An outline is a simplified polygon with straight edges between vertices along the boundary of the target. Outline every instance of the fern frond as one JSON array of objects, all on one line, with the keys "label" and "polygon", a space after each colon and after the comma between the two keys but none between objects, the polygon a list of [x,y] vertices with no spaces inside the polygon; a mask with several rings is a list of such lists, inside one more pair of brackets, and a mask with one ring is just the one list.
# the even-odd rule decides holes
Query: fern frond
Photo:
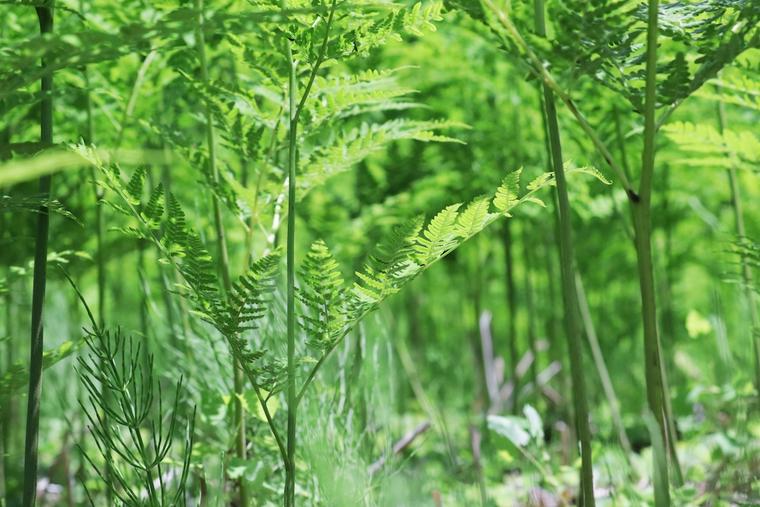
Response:
[{"label": "fern frond", "polygon": [[665,133],[681,150],[693,156],[680,160],[681,163],[698,166],[712,166],[729,167],[738,163],[742,162],[752,165],[760,163],[760,140],[752,131],[744,130],[739,132],[727,129],[721,133],[715,128],[709,125],[686,122],[674,122],[662,127]]},{"label": "fern frond", "polygon": [[265,256],[251,263],[247,273],[243,274],[233,285],[229,300],[229,314],[223,325],[225,335],[237,335],[257,327],[255,321],[260,319],[264,316],[271,301],[271,295],[273,294],[281,255],[277,252]]},{"label": "fern frond", "polygon": [[344,307],[345,297],[344,281],[338,263],[332,255],[324,242],[320,240],[313,243],[301,267],[301,276],[304,283],[297,294],[308,312],[301,319],[301,324],[307,335],[307,344],[319,350],[329,350],[336,341],[342,336],[346,322],[346,316]]},{"label": "fern frond", "polygon": [[459,203],[448,206],[438,213],[429,223],[421,235],[418,236],[415,250],[417,262],[424,267],[455,245],[457,240],[457,220],[459,216],[458,210],[462,206]]},{"label": "fern frond", "polygon": [[60,201],[41,196],[36,196],[2,195],[0,198],[0,213],[24,211],[29,212],[38,213],[42,207],[46,208],[48,212],[52,212],[71,220],[81,225],[81,223],[72,212],[65,207]]},{"label": "fern frond", "polygon": [[[519,201],[518,197],[520,176],[522,172],[522,167],[505,177],[502,183],[498,188],[494,197],[493,202],[494,207],[500,212],[507,216],[511,216],[509,212]],[[552,177],[547,177],[545,174],[538,178],[542,178],[534,180],[531,184],[535,187],[531,191],[541,188],[541,185],[548,183]]]},{"label": "fern frond", "polygon": [[369,70],[350,75],[332,76],[325,78],[318,78],[315,83],[307,105],[307,111],[311,118],[313,126],[317,126],[331,119],[339,119],[363,113],[369,110],[379,111],[397,108],[398,103],[396,99],[415,93],[413,89],[400,86],[396,77],[398,69],[382,70]]},{"label": "fern frond", "polygon": [[475,199],[470,203],[464,211],[459,214],[455,227],[455,234],[460,238],[468,238],[476,234],[482,230],[484,226],[493,215],[490,211],[490,198],[486,196]]},{"label": "fern frond", "polygon": [[456,139],[438,134],[441,130],[466,127],[461,123],[446,121],[427,121],[393,120],[380,124],[364,124],[335,139],[331,144],[321,147],[311,154],[304,157],[301,162],[304,171],[298,182],[300,187],[299,195],[303,197],[312,188],[322,184],[331,177],[348,170],[359,162],[372,154],[380,151],[392,142],[404,139],[411,139],[421,141],[450,142],[460,142]]}]

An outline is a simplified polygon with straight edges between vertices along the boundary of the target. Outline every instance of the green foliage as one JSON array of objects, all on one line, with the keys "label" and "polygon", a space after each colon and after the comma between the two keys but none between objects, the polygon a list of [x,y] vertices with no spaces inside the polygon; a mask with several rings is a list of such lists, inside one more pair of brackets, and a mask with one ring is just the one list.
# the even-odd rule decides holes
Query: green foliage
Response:
[{"label": "green foliage", "polygon": [[346,296],[344,284],[339,265],[323,241],[313,243],[301,266],[301,278],[304,284],[298,294],[307,311],[302,317],[302,325],[307,337],[309,345],[323,352],[332,349],[345,332],[346,316],[344,306]]},{"label": "green foliage", "polygon": [[[91,456],[86,455],[87,460],[97,473],[103,484],[122,505],[133,507],[148,505],[185,505],[185,489],[189,473],[194,434],[195,407],[190,415],[182,413],[180,408],[181,378],[177,383],[173,401],[168,412],[168,424],[164,427],[166,416],[161,384],[157,382],[157,397],[154,388],[153,358],[141,350],[141,346],[129,338],[122,336],[119,330],[114,333],[96,328],[84,336],[90,353],[78,359],[78,371],[88,394],[88,402],[80,402],[88,421],[88,427],[105,462],[105,468],[100,468]],[[178,466],[170,454],[180,426],[184,420],[186,425],[184,433],[184,447]],[[174,487],[168,489],[169,477]],[[143,428],[150,428],[145,436]]]},{"label": "green foliage", "polygon": [[687,122],[674,122],[663,127],[664,132],[679,148],[687,154],[686,158],[678,159],[680,163],[696,166],[710,165],[726,168],[738,165],[748,167],[756,166],[760,160],[760,140],[752,131],[742,130],[738,132],[731,129],[725,129],[721,134],[714,126]]},{"label": "green foliage", "polygon": [[[757,28],[760,14],[756,3],[751,1],[725,2],[719,1],[661,3],[659,14],[659,38],[662,49],[658,64],[658,107],[665,107],[679,102],[698,89],[746,49],[756,47],[760,41],[760,33]],[[593,2],[566,2],[556,3],[550,14],[557,24],[556,36],[551,49],[554,63],[562,62],[563,69],[575,76],[585,75],[625,96],[637,111],[643,111],[644,75],[644,43],[647,13],[643,5],[623,0]]]}]

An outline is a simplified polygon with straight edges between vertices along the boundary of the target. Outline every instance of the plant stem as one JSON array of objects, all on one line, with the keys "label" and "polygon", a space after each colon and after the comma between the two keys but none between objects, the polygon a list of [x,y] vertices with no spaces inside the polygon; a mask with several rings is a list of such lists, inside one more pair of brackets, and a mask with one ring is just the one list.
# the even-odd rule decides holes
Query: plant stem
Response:
[{"label": "plant stem", "polygon": [[287,402],[288,406],[287,421],[287,454],[285,492],[285,507],[295,507],[295,462],[297,407],[295,368],[295,213],[295,206],[297,142],[297,110],[296,101],[297,86],[296,77],[296,63],[293,59],[290,41],[287,41],[287,47],[289,70],[289,83],[288,87],[289,99],[288,172],[287,254],[286,262],[287,278]]},{"label": "plant stem", "polygon": [[[751,329],[750,334],[754,359],[756,392],[760,393],[760,336],[757,336],[759,321],[755,297],[752,287],[752,271],[745,254],[741,253],[740,258],[744,297],[750,316]],[[727,170],[733,212],[737,236],[742,240],[746,237],[742,198],[735,164],[731,164]],[[717,112],[719,132],[723,135],[725,127],[725,109],[722,101],[718,100]],[[735,154],[731,153],[732,162],[736,160]],[[720,94],[720,86],[717,90]]]},{"label": "plant stem", "polygon": [[616,428],[620,445],[625,454],[625,458],[630,466],[630,456],[633,452],[622,421],[619,401],[616,395],[612,381],[603,356],[591,315],[582,279],[580,273],[576,271],[576,285],[577,295],[581,317],[586,331],[586,335],[591,349],[594,362],[602,384],[603,390],[607,399],[613,423]]},{"label": "plant stem", "polygon": [[[102,197],[102,193],[98,186],[96,179],[96,168],[91,169],[93,195],[95,199],[95,229],[96,241],[97,303],[98,326],[102,329],[105,322],[106,290],[106,277],[104,243],[103,239],[104,223]],[[85,106],[86,120],[83,141],[88,145],[92,145],[94,138],[94,125],[93,121],[89,74],[86,66],[83,73],[85,84]],[[111,461],[111,448],[105,448],[106,457],[104,467],[105,481],[110,484],[112,472]],[[101,391],[102,403],[106,405],[110,396],[108,389],[104,386]],[[113,503],[112,488],[106,488],[106,500],[109,505]],[[103,416],[105,432],[108,427],[108,414],[104,412]],[[80,10],[85,10],[83,5],[80,1]]]},{"label": "plant stem", "polygon": [[533,296],[534,287],[533,284],[532,256],[530,250],[531,240],[527,224],[523,224],[521,229],[522,235],[522,253],[524,273],[523,288],[525,295],[525,307],[527,319],[527,333],[529,344],[529,349],[533,356],[533,361],[531,365],[531,381],[534,387],[537,396],[536,401],[537,405],[541,400],[541,392],[538,383],[538,375],[539,367],[536,328],[534,318],[536,314]]},{"label": "plant stem", "polygon": [[[233,357],[233,378],[234,402],[233,423],[235,435],[235,446],[236,456],[242,460],[246,460],[246,424],[242,401],[245,376],[242,366],[237,359]],[[230,296],[232,285],[230,277],[229,258],[224,227],[219,200],[216,194],[212,193],[212,202],[215,232],[219,253],[219,265],[226,297]],[[216,152],[214,138],[214,128],[211,107],[206,101],[205,110],[206,136],[208,155],[208,162],[213,182],[218,185],[219,175],[216,163]],[[199,18],[197,34],[197,41],[201,72],[201,78],[204,84],[208,83],[208,67],[205,50],[205,38],[203,30],[204,19],[203,10],[203,0],[195,0],[195,5]],[[238,488],[240,505],[247,507],[249,503],[249,495],[244,475],[238,482]]]},{"label": "plant stem", "polygon": [[508,311],[509,315],[508,340],[509,353],[510,357],[510,369],[509,374],[514,386],[513,395],[510,400],[509,411],[514,414],[517,413],[519,388],[517,374],[517,364],[519,360],[517,348],[516,311],[517,313],[513,252],[512,247],[513,241],[510,220],[504,221],[504,233],[502,237],[505,260],[505,285]]},{"label": "plant stem", "polygon": [[[36,229],[31,320],[31,338],[29,372],[29,385],[26,424],[23,507],[32,507],[36,504],[39,419],[43,353],[43,311],[46,283],[46,269],[48,246],[49,212],[48,206],[42,205],[39,210]],[[53,141],[53,103],[52,99],[53,79],[52,72],[46,72],[41,79],[40,129],[42,145],[50,145]],[[53,29],[53,2],[49,6],[36,8],[41,34],[51,33]],[[39,194],[46,200],[50,194],[51,176],[47,175],[39,179]],[[41,66],[46,66],[44,57]]]},{"label": "plant stem", "polygon": [[[569,351],[576,425],[581,451],[581,469],[580,506],[591,507],[595,506],[593,483],[592,454],[590,440],[589,416],[583,372],[581,340],[577,312],[577,303],[574,270],[574,258],[572,233],[571,212],[563,164],[561,142],[554,97],[548,85],[544,84],[544,105],[551,150],[551,158],[556,182],[559,216],[560,259],[562,288],[564,306],[565,328]],[[543,0],[534,0],[536,30],[539,36],[546,37]]]},{"label": "plant stem", "polygon": [[285,507],[295,507],[296,451],[296,435],[297,409],[301,398],[297,390],[295,355],[296,322],[295,311],[295,223],[296,201],[297,143],[297,135],[298,121],[319,69],[324,60],[336,6],[337,0],[332,0],[325,28],[325,34],[315,63],[312,68],[306,85],[299,101],[296,104],[297,88],[297,63],[293,58],[290,39],[285,43],[289,68],[288,85],[289,104],[288,149],[288,201],[286,259],[287,285],[286,305],[287,309],[287,443],[285,493]]},{"label": "plant stem", "polygon": [[[646,50],[646,74],[644,120],[644,147],[642,155],[642,166],[638,196],[629,195],[634,220],[635,242],[642,307],[644,339],[645,373],[648,405],[658,424],[666,447],[674,457],[675,449],[670,433],[670,418],[666,405],[661,354],[657,325],[655,289],[651,248],[651,198],[656,146],[656,79],[658,16],[658,0],[649,0],[648,5],[647,45]],[[669,498],[669,477],[661,477]]]}]

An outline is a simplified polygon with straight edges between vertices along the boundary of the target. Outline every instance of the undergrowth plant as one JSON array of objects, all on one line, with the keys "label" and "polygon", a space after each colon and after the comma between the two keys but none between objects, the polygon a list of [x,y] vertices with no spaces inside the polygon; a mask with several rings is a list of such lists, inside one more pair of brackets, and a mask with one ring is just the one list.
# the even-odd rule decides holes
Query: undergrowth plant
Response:
[{"label": "undergrowth plant", "polygon": [[[155,377],[153,366],[153,355],[144,353],[141,343],[123,334],[119,328],[114,333],[98,324],[79,290],[66,275],[88,314],[93,329],[84,331],[88,354],[79,357],[77,370],[88,396],[87,400],[79,400],[88,422],[88,428],[104,463],[102,467],[85,451],[83,455],[96,472],[108,494],[109,501],[116,499],[123,506],[175,506],[186,505],[186,488],[192,453],[196,406],[192,410],[192,415],[186,413],[184,404],[181,400],[182,378],[177,381],[174,395],[167,412],[161,381]],[[176,438],[181,433],[179,425],[185,423],[184,448],[178,461],[171,453]],[[94,497],[87,491],[90,504],[95,505]]]}]

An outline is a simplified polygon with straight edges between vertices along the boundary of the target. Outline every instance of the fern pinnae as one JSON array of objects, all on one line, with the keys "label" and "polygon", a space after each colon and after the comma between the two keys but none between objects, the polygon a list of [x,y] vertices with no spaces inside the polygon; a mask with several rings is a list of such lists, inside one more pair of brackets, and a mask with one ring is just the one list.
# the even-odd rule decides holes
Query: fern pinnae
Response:
[{"label": "fern pinnae", "polygon": [[[532,187],[519,198],[519,169],[508,175],[493,197],[476,199],[466,207],[462,213],[457,213],[462,204],[450,205],[440,212],[424,228],[422,219],[418,217],[403,224],[394,230],[387,241],[379,245],[377,254],[371,257],[363,269],[355,273],[356,279],[345,294],[345,323],[340,333],[312,367],[298,391],[297,400],[301,400],[306,390],[329,355],[354,326],[390,296],[400,291],[407,283],[492,223],[502,217],[509,219],[509,211],[521,204],[536,201],[535,193],[552,184],[553,176],[542,176],[533,181]],[[486,204],[495,208],[496,212],[487,211]]]},{"label": "fern pinnae", "polygon": [[231,352],[242,364],[246,375],[252,386],[283,459],[287,459],[285,443],[266,404],[267,399],[262,395],[262,387],[258,377],[268,368],[258,368],[245,360],[256,361],[263,357],[264,352],[260,350],[250,350],[246,342],[238,336],[226,334],[228,317],[216,285],[216,279],[211,258],[197,235],[190,229],[178,200],[170,192],[165,195],[166,218],[164,235],[160,236],[158,230],[152,230],[149,223],[124,189],[124,185],[119,176],[118,168],[105,166],[93,149],[79,145],[76,149],[79,154],[99,168],[105,177],[104,184],[118,195],[125,204],[124,213],[137,218],[150,240],[155,244],[164,257],[182,277],[186,285],[184,294],[194,306],[195,312],[204,320],[220,331],[230,347]]}]

